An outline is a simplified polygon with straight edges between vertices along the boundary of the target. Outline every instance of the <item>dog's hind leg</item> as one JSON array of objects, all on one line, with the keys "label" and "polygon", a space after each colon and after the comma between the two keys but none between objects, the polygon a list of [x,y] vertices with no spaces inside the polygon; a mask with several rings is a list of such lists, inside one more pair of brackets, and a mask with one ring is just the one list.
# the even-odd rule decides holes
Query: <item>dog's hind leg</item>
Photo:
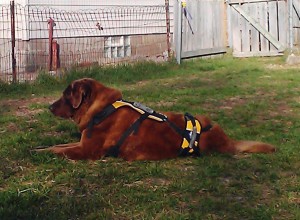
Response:
[{"label": "dog's hind leg", "polygon": [[200,148],[202,151],[211,152],[213,151],[216,152],[233,154],[244,153],[270,153],[275,152],[275,147],[269,144],[256,141],[236,141],[229,138],[224,132],[222,128],[218,125],[214,125],[210,130],[201,134],[200,143]]},{"label": "dog's hind leg", "polygon": [[235,148],[237,153],[272,153],[276,151],[275,147],[269,144],[256,141],[235,141],[234,144]]},{"label": "dog's hind leg", "polygon": [[200,139],[200,150],[204,152],[211,152],[228,153],[232,154],[236,153],[236,149],[235,148],[234,143],[224,132],[222,128],[218,125],[213,125],[213,126],[209,131],[205,132],[202,133]]}]

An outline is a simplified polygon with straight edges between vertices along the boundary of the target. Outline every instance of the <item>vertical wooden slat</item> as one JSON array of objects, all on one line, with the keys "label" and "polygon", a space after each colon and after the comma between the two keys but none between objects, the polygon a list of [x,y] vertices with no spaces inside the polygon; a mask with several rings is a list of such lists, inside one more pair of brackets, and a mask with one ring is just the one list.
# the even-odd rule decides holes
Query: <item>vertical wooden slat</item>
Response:
[{"label": "vertical wooden slat", "polygon": [[[265,28],[268,32],[269,28],[268,11],[268,4],[267,2],[263,2],[258,4],[260,5],[259,9],[260,7],[259,15],[258,13],[259,17],[258,19],[259,21],[261,26]],[[269,51],[269,42],[262,34],[260,35],[261,51]]]},{"label": "vertical wooden slat", "polygon": [[200,20],[198,28],[199,32],[198,31],[197,35],[199,39],[198,44],[199,42],[199,48],[203,48],[203,39],[205,35],[204,24],[204,19],[205,21],[204,17],[205,13],[204,6],[206,6],[202,3],[204,2],[198,2],[198,3],[197,7],[199,12],[198,16],[198,21]]},{"label": "vertical wooden slat", "polygon": [[[241,49],[244,53],[246,50],[246,52],[250,51],[250,41],[249,26],[250,26],[249,22],[245,19],[241,19],[241,34],[242,38],[241,40],[242,44],[241,48],[243,49]],[[249,12],[249,3],[248,5],[247,3],[242,5],[243,10],[245,10],[248,14]]]},{"label": "vertical wooden slat", "polygon": [[207,37],[205,38],[205,42],[204,42],[206,46],[206,48],[212,48],[213,44],[212,43],[212,37],[213,39],[212,32],[212,26],[213,20],[212,22],[213,17],[212,19],[213,12],[211,4],[210,3],[212,2],[205,1],[205,6],[207,9],[206,15],[205,17],[207,18],[207,22],[203,23],[205,24],[205,30],[207,30]]},{"label": "vertical wooden slat", "polygon": [[186,18],[184,14],[183,13],[183,18],[182,16],[184,27],[183,31],[184,35],[184,39],[186,39],[185,48],[184,46],[185,51],[189,50],[190,48],[190,42],[191,40],[189,34],[188,35],[189,30],[188,23]]},{"label": "vertical wooden slat", "polygon": [[[188,48],[187,49],[187,45],[188,44],[184,43],[188,41],[187,35],[186,31],[187,32],[186,28],[187,24],[186,19],[183,13],[182,14],[182,51],[186,51]],[[183,12],[183,9],[182,10]]]},{"label": "vertical wooden slat", "polygon": [[239,20],[240,22],[241,17],[232,7],[231,10],[231,14],[232,30],[233,34],[232,35],[233,51],[236,52],[241,52],[241,44],[240,29],[240,25]]},{"label": "vertical wooden slat", "polygon": [[[251,51],[254,52],[259,52],[259,32],[251,25],[250,29],[251,47]],[[253,16],[253,18],[257,19],[259,9],[258,5],[254,3],[250,3],[249,6],[249,11],[251,12],[251,16]]]},{"label": "vertical wooden slat", "polygon": [[212,3],[211,1],[211,7],[213,12],[211,16],[212,18],[212,48],[216,47],[218,44],[218,35],[222,34],[221,33],[221,29],[220,28],[218,33],[216,32],[217,26],[219,23],[219,18],[222,14],[219,10],[218,3],[217,1],[213,1]]},{"label": "vertical wooden slat", "polygon": [[204,28],[206,28],[205,26],[205,22],[207,22],[206,17],[206,9],[207,11],[206,7],[205,9],[206,5],[205,1],[201,1],[203,2],[199,2],[200,4],[201,5],[197,6],[201,8],[201,13],[202,17],[201,22],[201,27],[200,27],[202,31],[201,31],[202,33],[200,37],[201,38],[200,43],[201,48],[203,48],[205,46],[205,42],[204,38],[206,37],[207,30]]},{"label": "vertical wooden slat", "polygon": [[[191,41],[190,39],[188,43],[189,45],[189,50],[193,50],[193,48],[197,48],[197,42],[196,42],[198,34],[196,30],[195,29],[195,25],[198,20],[199,15],[196,13],[197,7],[198,2],[194,1],[190,1],[187,9],[188,11],[188,13],[190,13],[192,17],[190,20],[190,26],[187,22],[188,33],[190,37]],[[188,14],[187,16],[189,16]]]},{"label": "vertical wooden slat", "polygon": [[186,19],[183,13],[183,8],[182,11],[182,51],[186,51],[188,48],[187,49],[187,44],[184,42],[186,42],[190,39],[188,39],[187,30],[187,24]]},{"label": "vertical wooden slat", "polygon": [[222,36],[225,36],[223,21],[225,18],[225,14],[224,12],[225,8],[223,3],[219,1],[218,1],[216,2],[215,2],[214,6],[217,10],[218,11],[214,14],[218,16],[217,17],[215,20],[214,30],[213,34],[215,37],[215,47],[220,47],[224,44],[221,42],[223,41]]},{"label": "vertical wooden slat", "polygon": [[285,46],[289,45],[288,44],[288,40],[287,42],[288,36],[288,19],[284,19],[288,17],[287,10],[287,5],[285,1],[279,1],[278,4],[278,17],[279,37],[279,41]]},{"label": "vertical wooden slat", "polygon": [[[277,2],[275,1],[271,1],[273,2],[269,2],[269,31],[273,37],[274,36],[277,40],[278,39],[277,34],[278,36],[278,31],[277,14]],[[270,51],[275,51],[277,50],[271,43],[270,46]]]},{"label": "vertical wooden slat", "polygon": [[[296,7],[296,10],[300,10],[300,2],[298,1],[294,1],[293,4],[293,10],[292,14],[293,26],[298,27],[300,26],[300,19],[299,19],[297,14],[295,10]],[[293,28],[293,35],[294,41],[294,45],[299,45],[300,41],[300,37],[298,36],[300,36],[299,31],[300,33],[300,28]]]},{"label": "vertical wooden slat", "polygon": [[215,33],[216,25],[218,18],[221,15],[219,14],[218,13],[218,7],[216,5],[217,1],[210,1],[209,4],[210,2],[209,6],[211,11],[212,12],[210,16],[211,20],[211,48],[214,48],[216,46],[217,42],[217,37]]},{"label": "vertical wooden slat", "polygon": [[[206,27],[205,22],[207,22],[206,14],[207,12],[206,13],[207,8],[206,7],[206,2],[204,1],[200,2],[199,1],[199,6],[197,6],[201,8],[200,12],[201,14],[201,25],[200,27],[202,31],[201,31],[202,33],[200,39],[201,37],[200,42],[200,47],[203,48],[205,44],[205,39],[203,38],[207,37],[207,32],[209,31],[205,29]],[[204,10],[205,8],[206,10]]]}]

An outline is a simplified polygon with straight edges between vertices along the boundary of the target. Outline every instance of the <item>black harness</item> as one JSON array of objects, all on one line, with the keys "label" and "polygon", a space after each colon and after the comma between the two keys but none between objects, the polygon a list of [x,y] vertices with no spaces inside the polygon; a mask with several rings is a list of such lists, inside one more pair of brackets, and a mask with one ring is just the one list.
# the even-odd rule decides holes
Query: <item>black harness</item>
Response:
[{"label": "black harness", "polygon": [[90,121],[87,126],[88,131],[87,135],[89,139],[92,134],[92,130],[93,126],[98,124],[105,120],[109,116],[117,110],[118,108],[127,106],[135,110],[141,114],[141,115],[121,136],[115,145],[110,148],[106,154],[106,156],[118,157],[119,152],[122,145],[126,138],[133,133],[136,134],[142,122],[146,119],[151,119],[161,123],[166,123],[183,138],[180,151],[178,156],[186,156],[191,155],[200,156],[200,150],[199,152],[198,142],[200,139],[200,134],[207,131],[211,129],[211,124],[203,128],[198,120],[188,113],[185,113],[186,127],[184,130],[180,128],[172,122],[168,120],[167,116],[163,114],[156,112],[150,108],[140,103],[136,102],[131,102],[120,100],[111,104],[106,107],[100,112],[95,115]]}]

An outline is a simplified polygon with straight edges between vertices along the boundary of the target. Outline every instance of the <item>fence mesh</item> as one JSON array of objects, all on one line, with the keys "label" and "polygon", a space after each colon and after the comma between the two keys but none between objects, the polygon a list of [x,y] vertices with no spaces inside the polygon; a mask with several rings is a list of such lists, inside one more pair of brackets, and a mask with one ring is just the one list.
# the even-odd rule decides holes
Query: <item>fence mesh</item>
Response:
[{"label": "fence mesh", "polygon": [[10,7],[6,5],[7,6],[2,6],[0,7],[1,13],[1,22],[0,27],[1,25],[1,29],[0,48],[0,55],[1,75],[8,73],[11,71],[11,62],[12,64],[11,57],[11,42],[10,35],[11,31],[10,20],[11,20],[10,15]]},{"label": "fence mesh", "polygon": [[[33,80],[41,70],[47,70],[54,74],[60,74],[61,70],[75,65],[84,66],[90,65],[95,63],[100,64],[114,64],[122,62],[131,62],[143,59],[149,59],[164,60],[167,56],[168,46],[166,14],[166,5],[146,6],[107,6],[101,5],[89,7],[89,6],[76,6],[61,5],[57,6],[27,5],[25,6],[17,4],[15,5],[4,5],[0,6],[0,26],[2,26],[0,33],[0,79],[8,82],[15,81],[24,81]],[[13,58],[15,58],[15,77],[13,66]],[[173,17],[171,8],[169,17]],[[171,19],[171,27],[173,23]]]}]

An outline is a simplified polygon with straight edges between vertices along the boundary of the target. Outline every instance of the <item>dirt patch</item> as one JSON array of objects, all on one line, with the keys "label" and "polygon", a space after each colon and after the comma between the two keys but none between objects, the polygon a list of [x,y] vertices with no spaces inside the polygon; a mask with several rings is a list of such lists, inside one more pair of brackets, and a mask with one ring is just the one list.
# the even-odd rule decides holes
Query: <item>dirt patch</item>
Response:
[{"label": "dirt patch", "polygon": [[23,106],[33,104],[42,104],[54,101],[57,98],[49,97],[31,97],[33,98],[24,99],[26,98],[20,99],[16,99],[0,100],[0,104],[2,105],[13,106]]},{"label": "dirt patch", "polygon": [[279,70],[294,69],[298,69],[300,68],[300,64],[292,64],[294,65],[288,64],[270,64],[266,65],[266,68],[269,69]]},{"label": "dirt patch", "polygon": [[[267,94],[259,91],[252,95],[230,97],[230,98],[220,101],[219,108],[224,109],[232,110],[234,107],[246,105],[248,103],[256,102],[260,102],[264,100],[272,100],[274,96],[276,95],[271,93]],[[284,101],[279,101],[273,100],[272,102],[274,106],[273,110],[269,110],[269,115],[273,117],[281,115],[289,115],[293,113],[293,109]]]},{"label": "dirt patch", "polygon": [[22,106],[18,107],[15,113],[16,116],[20,117],[33,116],[44,111],[44,109],[29,109],[28,106]]},{"label": "dirt patch", "polygon": [[56,99],[52,97],[33,97],[35,98],[23,99],[14,99],[4,100],[0,100],[0,106],[1,104],[3,111],[2,109],[2,113],[9,112],[19,117],[30,117],[35,115],[44,111],[46,109],[32,109],[31,110],[30,105],[35,104],[39,105],[40,104],[49,104],[51,103]]},{"label": "dirt patch", "polygon": [[19,129],[17,125],[17,124],[10,122],[7,127],[7,131],[10,132],[15,132],[19,131]]},{"label": "dirt patch", "polygon": [[234,96],[236,97],[232,97],[228,99],[224,100],[223,101],[220,106],[219,108],[223,109],[227,109],[230,110],[234,108],[236,106],[238,106],[246,104],[248,102],[247,98],[238,96]]},{"label": "dirt patch", "polygon": [[148,179],[136,181],[131,183],[125,184],[123,185],[130,188],[131,187],[135,187],[139,186],[148,187],[155,191],[156,190],[161,187],[166,187],[172,183],[168,180],[161,178],[146,178]]}]

